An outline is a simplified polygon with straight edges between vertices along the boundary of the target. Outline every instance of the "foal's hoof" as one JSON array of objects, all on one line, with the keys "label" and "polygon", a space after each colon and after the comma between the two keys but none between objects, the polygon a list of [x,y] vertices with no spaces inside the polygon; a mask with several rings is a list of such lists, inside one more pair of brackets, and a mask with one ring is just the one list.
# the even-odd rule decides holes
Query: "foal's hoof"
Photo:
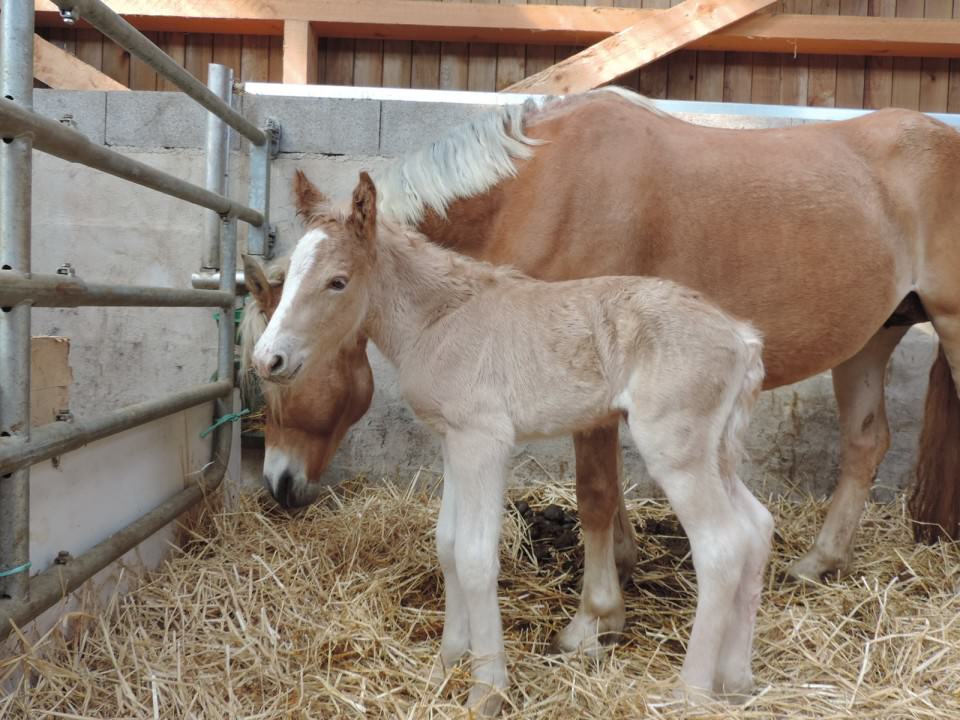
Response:
[{"label": "foal's hoof", "polygon": [[753,680],[752,673],[748,672],[737,678],[727,678],[719,681],[714,693],[715,697],[731,704],[741,705],[747,702],[752,696],[755,685]]},{"label": "foal's hoof", "polygon": [[714,697],[711,691],[700,687],[687,684],[681,680],[679,686],[672,692],[675,699],[692,706],[702,706],[714,702]]},{"label": "foal's hoof", "polygon": [[481,683],[478,683],[473,685],[468,696],[466,707],[478,717],[487,718],[497,716],[500,712],[503,703],[504,695],[504,691],[490,685]]}]

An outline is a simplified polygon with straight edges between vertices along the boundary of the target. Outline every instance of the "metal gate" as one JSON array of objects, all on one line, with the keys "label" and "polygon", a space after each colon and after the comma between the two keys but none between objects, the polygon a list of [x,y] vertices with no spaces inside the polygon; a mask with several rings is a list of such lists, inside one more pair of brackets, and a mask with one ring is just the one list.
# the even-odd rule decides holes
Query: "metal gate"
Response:
[{"label": "metal gate", "polygon": [[[207,87],[99,0],[54,0],[67,24],[81,17],[164,76],[208,110],[206,145],[206,188],[197,186],[89,141],[85,136],[32,110],[34,0],[4,0],[0,18],[2,45],[0,49],[0,269],[0,641],[10,633],[13,624],[25,624],[219,486],[226,472],[232,437],[229,425],[215,430],[211,461],[201,469],[198,481],[83,554],[34,576],[29,576],[29,472],[32,465],[87,443],[215,399],[217,418],[233,413],[233,313],[236,291],[237,219],[249,224],[248,251],[270,255],[269,166],[278,146],[279,128],[270,122],[261,130],[233,109],[233,72],[224,66],[211,65]],[[30,364],[31,308],[83,306],[220,307],[217,380],[164,397],[125,407],[102,416],[68,422],[58,422],[30,429]],[[72,275],[30,273],[32,149],[85,165],[210,210],[200,272],[193,277],[194,289],[183,289],[86,283]],[[248,206],[235,202],[225,195],[230,143],[228,125],[250,141],[250,181]]]}]

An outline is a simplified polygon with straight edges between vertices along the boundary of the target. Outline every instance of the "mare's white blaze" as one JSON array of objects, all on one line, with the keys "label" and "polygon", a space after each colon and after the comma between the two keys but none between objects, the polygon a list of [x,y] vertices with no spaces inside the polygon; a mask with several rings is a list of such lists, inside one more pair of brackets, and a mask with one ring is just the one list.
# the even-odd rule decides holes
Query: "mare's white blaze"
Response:
[{"label": "mare's white blaze", "polygon": [[265,330],[257,343],[253,356],[255,362],[262,364],[275,354],[278,339],[297,296],[301,285],[314,264],[315,250],[321,242],[329,237],[321,229],[313,229],[304,235],[297,244],[291,257],[289,269],[284,284],[280,302]]},{"label": "mare's white blaze", "polygon": [[264,479],[269,485],[272,492],[276,493],[279,479],[286,473],[291,476],[291,487],[300,487],[307,482],[305,469],[299,458],[290,455],[285,451],[274,446],[269,446],[266,450],[264,459],[263,470]]}]

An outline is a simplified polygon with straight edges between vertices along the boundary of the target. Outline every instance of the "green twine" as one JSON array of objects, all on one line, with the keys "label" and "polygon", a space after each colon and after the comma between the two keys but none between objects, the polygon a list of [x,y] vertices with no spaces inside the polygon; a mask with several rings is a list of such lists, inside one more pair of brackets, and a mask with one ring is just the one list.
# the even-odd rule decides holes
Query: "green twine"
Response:
[{"label": "green twine", "polygon": [[244,408],[243,410],[225,415],[216,420],[210,427],[200,433],[200,437],[204,438],[221,426],[227,423],[231,423],[239,421],[241,418],[250,413],[249,408]]},{"label": "green twine", "polygon": [[32,563],[29,561],[23,564],[0,572],[0,578],[5,577],[11,576],[26,571],[31,567]]}]

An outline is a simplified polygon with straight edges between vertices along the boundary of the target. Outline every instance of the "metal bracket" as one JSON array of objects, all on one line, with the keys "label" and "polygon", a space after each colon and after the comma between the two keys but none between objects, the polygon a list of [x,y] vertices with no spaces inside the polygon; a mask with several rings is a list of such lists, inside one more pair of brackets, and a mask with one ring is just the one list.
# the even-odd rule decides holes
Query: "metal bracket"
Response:
[{"label": "metal bracket", "polygon": [[56,269],[56,274],[65,276],[74,277],[76,276],[76,268],[73,267],[71,263],[65,263],[60,266]]},{"label": "metal bracket", "polygon": [[74,25],[80,18],[79,13],[75,9],[71,7],[72,8],[60,9],[60,15],[64,24],[69,25]]},{"label": "metal bracket", "polygon": [[282,125],[274,118],[267,118],[264,130],[267,136],[269,145],[270,158],[276,158],[280,151],[280,146],[282,135]]}]

